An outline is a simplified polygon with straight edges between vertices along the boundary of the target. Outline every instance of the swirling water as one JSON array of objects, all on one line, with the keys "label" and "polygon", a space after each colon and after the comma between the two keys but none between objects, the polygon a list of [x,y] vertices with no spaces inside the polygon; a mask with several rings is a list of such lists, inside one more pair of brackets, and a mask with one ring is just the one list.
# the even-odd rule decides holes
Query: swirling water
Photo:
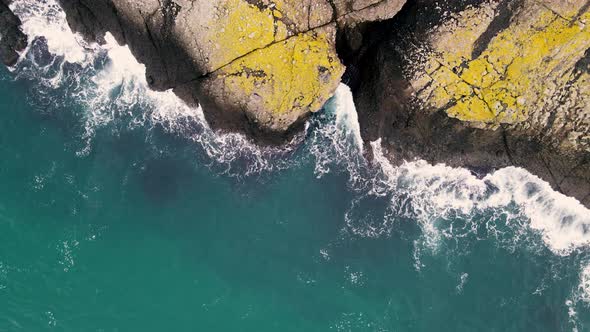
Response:
[{"label": "swirling water", "polygon": [[[11,5],[21,18],[32,42],[15,68],[0,71],[0,305],[0,331],[526,331],[590,331],[590,212],[572,199],[552,191],[546,183],[521,169],[507,167],[478,180],[469,171],[417,161],[394,167],[386,159],[378,141],[363,147],[349,89],[342,85],[325,108],[308,122],[305,132],[281,148],[259,148],[238,135],[216,135],[206,125],[201,110],[185,106],[170,92],[152,92],[145,85],[142,68],[127,50],[110,39],[106,46],[88,45],[69,31],[63,14],[54,0],[17,0]],[[364,160],[362,150],[373,149],[374,161]]]}]

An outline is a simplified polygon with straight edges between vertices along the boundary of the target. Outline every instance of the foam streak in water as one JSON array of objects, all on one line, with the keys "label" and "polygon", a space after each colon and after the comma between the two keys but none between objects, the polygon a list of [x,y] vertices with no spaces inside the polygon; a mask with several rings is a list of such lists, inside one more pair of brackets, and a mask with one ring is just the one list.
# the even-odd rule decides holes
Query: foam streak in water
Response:
[{"label": "foam streak in water", "polygon": [[577,249],[590,245],[590,212],[576,200],[554,191],[549,184],[521,168],[509,167],[493,172],[480,180],[465,169],[452,168],[444,165],[431,165],[423,161],[405,163],[398,167],[392,166],[383,153],[380,142],[374,142],[372,146],[374,150],[376,163],[384,173],[375,183],[375,188],[396,193],[395,198],[404,193],[411,195],[414,214],[423,221],[431,221],[437,218],[458,214],[466,218],[483,211],[500,210],[507,214],[509,219],[528,219],[531,228],[540,232],[546,245],[557,255],[566,255]]}]

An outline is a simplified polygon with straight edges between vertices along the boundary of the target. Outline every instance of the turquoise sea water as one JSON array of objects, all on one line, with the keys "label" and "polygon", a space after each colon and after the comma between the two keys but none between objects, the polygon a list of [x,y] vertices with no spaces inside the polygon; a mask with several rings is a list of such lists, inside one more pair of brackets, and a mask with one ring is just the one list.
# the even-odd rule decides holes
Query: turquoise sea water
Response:
[{"label": "turquoise sea water", "polygon": [[590,213],[574,202],[549,190],[544,183],[520,169],[501,170],[481,180],[466,171],[416,162],[393,168],[384,158],[366,162],[359,150],[354,107],[344,86],[333,100],[309,122],[304,137],[282,149],[259,149],[235,135],[215,135],[206,128],[199,111],[184,106],[170,94],[149,92],[142,81],[141,68],[124,48],[111,45],[86,51],[75,42],[54,2],[16,1],[13,6],[21,14],[29,36],[46,36],[45,41],[37,38],[17,68],[0,72],[0,331],[590,331],[590,257],[588,253]]}]

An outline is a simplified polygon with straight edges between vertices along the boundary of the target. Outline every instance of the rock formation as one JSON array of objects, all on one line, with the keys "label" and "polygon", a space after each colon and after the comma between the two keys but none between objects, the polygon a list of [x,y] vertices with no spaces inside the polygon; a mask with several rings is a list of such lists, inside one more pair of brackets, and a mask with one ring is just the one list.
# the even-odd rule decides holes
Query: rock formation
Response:
[{"label": "rock formation", "polygon": [[173,89],[187,101],[202,103],[209,124],[216,128],[245,131],[252,135],[267,139],[279,140],[311,112],[319,110],[336,88],[344,71],[335,50],[336,31],[340,27],[353,27],[364,21],[390,19],[401,9],[404,0],[316,0],[312,1],[262,0],[217,0],[207,1],[185,0],[61,0],[71,27],[93,41],[102,42],[105,32],[111,32],[119,43],[128,45],[138,60],[146,65],[148,83],[156,90]]},{"label": "rock formation", "polygon": [[513,3],[511,22],[502,30],[486,36],[503,5],[509,5],[503,2],[468,8],[449,19],[433,31],[429,38],[430,54],[426,56],[425,63],[417,65],[414,69],[417,73],[411,80],[411,84],[419,99],[428,106],[438,109],[442,108],[450,116],[470,123],[474,126],[493,130],[503,124],[545,136],[564,151],[590,151],[590,105],[585,104],[590,98],[589,74],[582,66],[590,52],[590,14],[587,1],[583,0],[565,2],[550,0],[541,1],[530,0]]},{"label": "rock formation", "polygon": [[362,75],[355,96],[364,138],[368,141],[383,138],[383,144],[390,150],[390,159],[400,161],[422,157],[431,162],[443,162],[455,166],[466,166],[482,172],[511,165],[521,166],[546,180],[556,189],[590,206],[590,67],[590,2],[583,0],[558,1],[549,0],[457,1],[443,5],[427,0],[422,0],[409,5],[392,21],[372,26],[364,39],[375,42],[363,46],[372,50],[354,59]]},{"label": "rock formation", "polygon": [[17,62],[19,56],[18,52],[23,50],[27,45],[27,37],[20,29],[21,22],[18,17],[14,15],[8,6],[11,0],[0,0],[0,61],[6,65],[11,66]]}]

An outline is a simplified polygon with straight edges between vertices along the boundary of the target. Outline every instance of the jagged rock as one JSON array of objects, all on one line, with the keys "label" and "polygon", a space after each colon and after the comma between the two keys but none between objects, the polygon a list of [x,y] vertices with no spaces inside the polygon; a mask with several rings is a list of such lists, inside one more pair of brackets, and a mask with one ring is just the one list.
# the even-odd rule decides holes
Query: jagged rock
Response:
[{"label": "jagged rock", "polygon": [[222,0],[208,1],[186,0],[61,0],[71,27],[91,40],[102,42],[106,31],[112,33],[119,43],[128,45],[137,59],[146,65],[148,83],[156,90],[173,89],[186,100],[203,104],[208,121],[215,128],[246,131],[253,135],[273,139],[280,138],[311,112],[319,110],[336,88],[344,71],[335,49],[336,32],[338,28],[353,27],[363,22],[391,18],[401,9],[405,0],[330,0],[308,1],[270,0]]},{"label": "jagged rock", "polygon": [[27,36],[20,30],[21,23],[20,19],[12,12],[8,6],[11,0],[0,0],[0,61],[8,66],[13,66],[17,61],[19,57],[18,52],[24,50],[27,45]]},{"label": "jagged rock", "polygon": [[[590,130],[590,105],[586,106],[583,100],[590,100],[590,96],[587,92],[587,72],[577,70],[576,63],[584,59],[586,50],[590,51],[590,14],[586,0],[576,0],[561,4],[556,1],[525,0],[517,2],[492,3],[465,9],[431,32],[428,45],[431,50],[424,57],[424,64],[417,65],[411,82],[419,100],[436,109],[444,109],[448,115],[482,128],[494,128],[501,124],[518,124],[527,131],[548,135],[560,141],[555,143],[570,151],[575,149],[590,151],[590,136],[582,134]],[[500,31],[494,21],[505,3],[512,4],[512,21]],[[582,103],[577,103],[574,93]],[[567,100],[567,107],[562,107]]]},{"label": "jagged rock", "polygon": [[589,92],[590,34],[590,3],[584,0],[558,1],[515,0],[489,1],[466,0],[443,2],[420,0],[404,9],[393,21],[374,25],[365,36],[366,40],[377,40],[362,47],[372,49],[355,61],[363,75],[355,95],[364,138],[368,140],[381,139],[390,152],[390,158],[399,162],[419,158],[451,165],[490,170],[511,165],[521,166],[546,180],[556,189],[590,206],[590,96]]}]

